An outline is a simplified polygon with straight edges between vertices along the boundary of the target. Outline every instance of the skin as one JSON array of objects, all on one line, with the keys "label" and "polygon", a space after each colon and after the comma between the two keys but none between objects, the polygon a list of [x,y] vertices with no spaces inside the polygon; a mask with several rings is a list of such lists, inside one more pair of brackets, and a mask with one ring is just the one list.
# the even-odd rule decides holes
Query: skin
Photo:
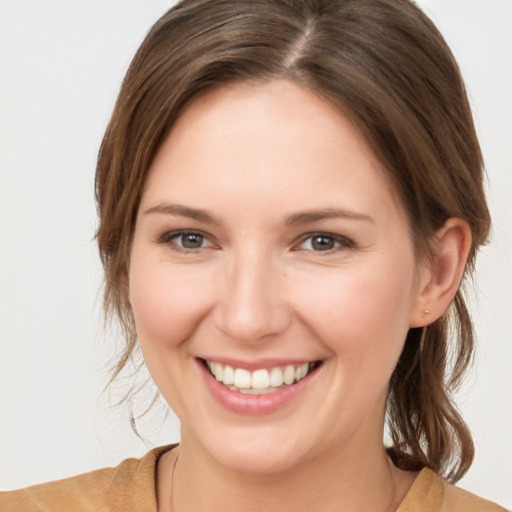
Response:
[{"label": "skin", "polygon": [[[128,292],[145,361],[158,388],[181,421],[182,438],[173,489],[173,507],[178,511],[285,510],[395,510],[417,475],[398,470],[388,460],[381,440],[388,383],[410,327],[428,324],[444,312],[459,284],[471,238],[465,222],[451,218],[434,243],[436,256],[428,266],[418,264],[406,217],[385,177],[385,171],[346,115],[310,92],[289,81],[274,81],[262,84],[236,84],[209,91],[194,101],[177,121],[154,160],[141,198],[131,252]],[[217,359],[226,357],[249,362],[272,358],[323,362],[303,391],[289,403],[272,414],[248,416],[228,411],[213,399],[203,380],[197,358]],[[160,511],[170,510],[171,474],[177,452],[173,450],[159,460],[157,489]],[[199,248],[184,249],[180,230],[189,230],[202,236]],[[320,251],[310,235],[322,232],[332,248]],[[210,219],[203,219],[171,204],[209,213]],[[335,210],[343,215],[324,215]]]}]

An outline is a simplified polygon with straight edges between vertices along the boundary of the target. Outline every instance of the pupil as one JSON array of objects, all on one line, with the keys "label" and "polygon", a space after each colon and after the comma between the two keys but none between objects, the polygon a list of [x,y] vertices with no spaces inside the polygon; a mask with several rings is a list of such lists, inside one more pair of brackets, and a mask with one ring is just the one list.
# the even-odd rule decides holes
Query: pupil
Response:
[{"label": "pupil", "polygon": [[186,234],[182,236],[182,244],[184,248],[194,249],[196,248],[200,248],[202,244],[203,240],[203,236],[199,234]]},{"label": "pupil", "polygon": [[332,249],[334,246],[334,241],[332,238],[324,236],[316,236],[318,237],[314,237],[312,241],[312,245],[315,250],[324,251]]}]

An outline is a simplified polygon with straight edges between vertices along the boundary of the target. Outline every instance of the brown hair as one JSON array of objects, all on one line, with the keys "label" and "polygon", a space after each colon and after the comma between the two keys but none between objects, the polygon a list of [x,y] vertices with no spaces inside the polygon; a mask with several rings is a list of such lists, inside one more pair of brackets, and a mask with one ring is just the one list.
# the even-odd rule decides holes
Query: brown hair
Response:
[{"label": "brown hair", "polygon": [[[96,193],[100,223],[97,238],[105,275],[104,302],[107,315],[116,313],[126,333],[126,346],[114,376],[128,363],[136,345],[135,323],[125,293],[130,246],[142,189],[152,160],[173,123],[191,99],[211,87],[233,81],[257,81],[281,78],[292,80],[317,93],[349,114],[385,167],[407,213],[419,257],[428,257],[431,238],[450,216],[467,220],[474,238],[467,265],[471,271],[476,250],[487,238],[490,224],[483,188],[483,163],[464,86],[457,65],[447,45],[431,21],[409,0],[184,0],[164,15],[152,28],[134,58],[126,76],[100,150],[96,178]],[[447,313],[426,328],[409,330],[402,354],[391,378],[387,410],[387,424],[392,444],[388,452],[397,466],[414,471],[426,466],[456,482],[468,469],[475,453],[470,433],[450,397],[472,359],[474,330],[460,289]]]}]

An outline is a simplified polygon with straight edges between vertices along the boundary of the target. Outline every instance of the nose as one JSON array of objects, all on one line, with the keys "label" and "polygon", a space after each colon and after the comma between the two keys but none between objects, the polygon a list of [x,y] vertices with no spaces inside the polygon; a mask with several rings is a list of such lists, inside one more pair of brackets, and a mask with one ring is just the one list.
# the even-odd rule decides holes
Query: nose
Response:
[{"label": "nose", "polygon": [[234,257],[222,279],[222,292],[218,299],[215,314],[216,327],[224,334],[234,340],[249,343],[271,338],[285,331],[290,322],[291,315],[290,308],[284,299],[284,288],[285,274],[272,259],[255,251],[250,254]]}]

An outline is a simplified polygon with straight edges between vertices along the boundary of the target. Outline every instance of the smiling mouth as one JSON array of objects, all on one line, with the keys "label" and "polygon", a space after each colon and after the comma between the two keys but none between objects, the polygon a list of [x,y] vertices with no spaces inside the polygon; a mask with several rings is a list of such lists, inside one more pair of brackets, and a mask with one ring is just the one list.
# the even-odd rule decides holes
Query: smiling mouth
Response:
[{"label": "smiling mouth", "polygon": [[237,368],[214,361],[201,359],[202,362],[216,380],[223,384],[232,391],[248,394],[268,394],[293,385],[300,381],[317,369],[322,363],[322,361],[307,362],[302,364],[296,365],[291,364],[284,366],[278,366],[266,369],[258,369],[252,372],[243,368]]}]

